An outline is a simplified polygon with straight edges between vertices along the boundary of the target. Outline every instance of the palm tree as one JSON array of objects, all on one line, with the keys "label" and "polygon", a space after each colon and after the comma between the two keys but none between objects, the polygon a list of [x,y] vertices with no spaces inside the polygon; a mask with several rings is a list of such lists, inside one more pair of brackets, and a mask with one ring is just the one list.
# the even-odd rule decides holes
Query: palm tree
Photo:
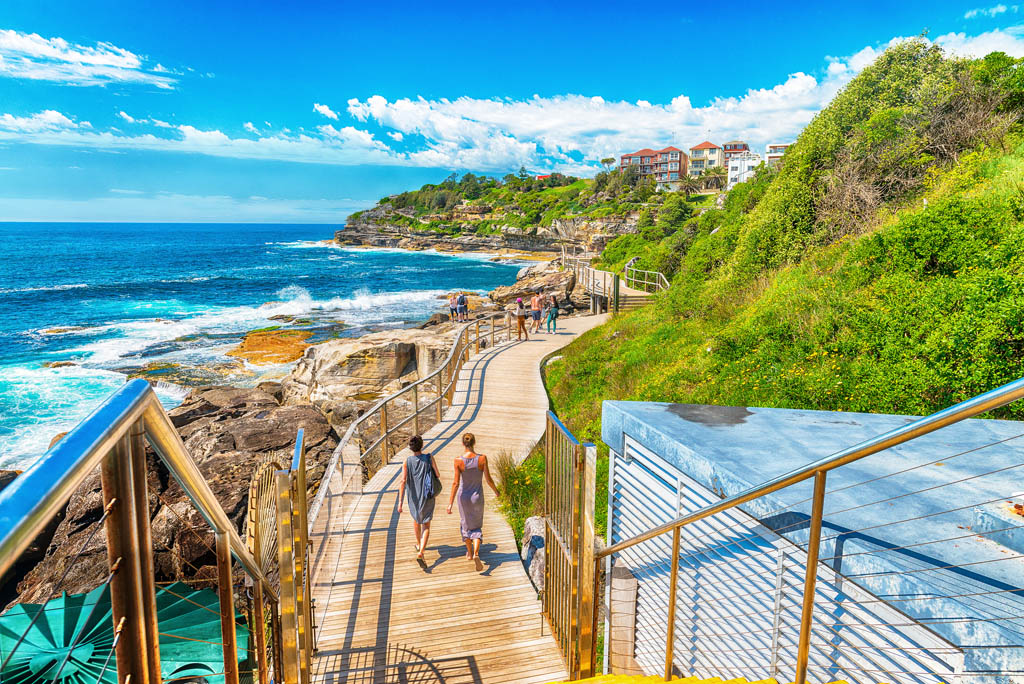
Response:
[{"label": "palm tree", "polygon": [[702,189],[702,184],[701,180],[686,173],[679,181],[679,189],[683,191],[688,200],[692,194]]},{"label": "palm tree", "polygon": [[705,187],[710,188],[721,189],[725,185],[727,178],[727,173],[724,167],[720,166],[717,166],[705,169],[700,178],[704,181]]}]

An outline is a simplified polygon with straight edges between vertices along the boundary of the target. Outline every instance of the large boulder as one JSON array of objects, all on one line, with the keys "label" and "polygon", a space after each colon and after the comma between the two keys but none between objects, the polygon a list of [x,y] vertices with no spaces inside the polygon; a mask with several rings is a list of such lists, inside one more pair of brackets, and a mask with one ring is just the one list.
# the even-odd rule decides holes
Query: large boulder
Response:
[{"label": "large boulder", "polygon": [[575,274],[569,270],[560,270],[552,261],[525,268],[520,271],[520,276],[513,285],[498,287],[490,293],[490,299],[502,307],[515,302],[518,297],[526,301],[538,291],[545,295],[554,295],[560,303],[568,299],[575,285]]},{"label": "large boulder", "polygon": [[524,531],[521,543],[521,558],[528,575],[538,593],[544,591],[545,581],[545,520],[543,516],[534,516],[526,519],[524,526]]},{"label": "large boulder", "polygon": [[404,329],[375,333],[354,339],[334,340],[310,347],[290,374],[282,381],[284,402],[288,404],[313,403],[319,407],[368,395],[378,395],[391,388],[393,381],[413,379],[424,377],[439,367],[450,352],[452,337],[429,329]]},{"label": "large boulder", "polygon": [[[225,512],[243,538],[250,479],[258,465],[270,457],[282,464],[290,462],[297,430],[304,429],[307,458],[307,480],[311,493],[318,487],[338,438],[325,416],[311,406],[283,406],[271,393],[255,388],[204,387],[192,391],[170,415],[192,457]],[[49,598],[62,575],[67,574],[60,588],[71,593],[87,592],[100,584],[109,572],[105,531],[99,523],[102,513],[102,492],[97,472],[74,492],[41,560],[21,577],[17,585],[17,601],[38,603]],[[152,530],[155,568],[158,582],[213,576],[215,538],[211,530],[158,457],[152,451],[147,455],[148,505]]]}]

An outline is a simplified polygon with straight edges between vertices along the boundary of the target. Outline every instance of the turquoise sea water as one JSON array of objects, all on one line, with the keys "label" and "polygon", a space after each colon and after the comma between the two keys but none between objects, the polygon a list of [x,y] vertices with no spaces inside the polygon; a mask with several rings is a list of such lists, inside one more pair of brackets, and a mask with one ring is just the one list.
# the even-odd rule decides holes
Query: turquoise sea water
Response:
[{"label": "turquoise sea water", "polygon": [[[320,243],[332,237],[336,226],[208,224],[98,224],[0,223],[0,467],[25,467],[44,451],[54,435],[69,428],[86,415],[133,370],[153,363],[197,367],[233,364],[241,370],[229,378],[235,384],[255,383],[262,375],[282,375],[287,368],[242,367],[225,356],[246,331],[275,324],[294,325],[314,330],[318,336],[353,335],[381,327],[402,326],[425,319],[443,303],[437,297],[452,289],[485,291],[514,280],[518,265],[491,263],[485,254],[457,257],[438,254],[340,248]],[[167,406],[177,404],[188,390],[179,384],[161,383],[157,390]],[[54,368],[43,364],[63,361],[75,365]],[[298,322],[281,321],[282,317],[296,317]]]}]

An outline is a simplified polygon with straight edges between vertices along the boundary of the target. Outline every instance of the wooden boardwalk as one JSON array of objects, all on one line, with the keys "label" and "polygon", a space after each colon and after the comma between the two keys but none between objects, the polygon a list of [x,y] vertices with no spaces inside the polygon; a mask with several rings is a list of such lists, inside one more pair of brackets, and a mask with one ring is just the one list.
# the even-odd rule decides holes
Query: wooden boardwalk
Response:
[{"label": "wooden boardwalk", "polygon": [[453,458],[462,454],[461,433],[474,432],[479,452],[493,456],[505,450],[521,460],[543,436],[548,401],[539,373],[539,361],[606,319],[603,315],[559,320],[559,335],[533,335],[529,342],[504,344],[473,357],[462,370],[454,403],[441,422],[425,434],[426,451],[436,454],[445,488],[438,499],[425,564],[415,560],[414,536],[409,514],[397,514],[398,479],[407,451],[402,452],[364,487],[346,534],[327,553],[342,555],[332,581],[323,581],[313,589],[322,626],[313,665],[315,681],[331,684],[413,682],[541,684],[567,677],[560,652],[541,614],[541,603],[521,564],[512,531],[494,505],[493,493],[485,487],[487,501],[480,569],[465,558],[456,503],[452,516],[445,513],[453,478]]}]

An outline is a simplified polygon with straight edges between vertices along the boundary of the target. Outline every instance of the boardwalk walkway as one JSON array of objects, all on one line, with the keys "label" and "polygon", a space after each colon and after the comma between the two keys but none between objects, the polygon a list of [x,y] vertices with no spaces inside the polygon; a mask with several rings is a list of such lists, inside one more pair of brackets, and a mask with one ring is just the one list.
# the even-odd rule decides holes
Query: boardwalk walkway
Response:
[{"label": "boardwalk walkway", "polygon": [[318,606],[327,606],[313,665],[315,680],[327,684],[413,682],[541,684],[567,676],[559,650],[542,618],[540,602],[520,562],[513,533],[495,506],[488,488],[480,569],[464,558],[457,509],[449,516],[445,512],[453,477],[452,459],[462,453],[460,437],[466,430],[476,434],[478,451],[492,456],[504,450],[522,459],[543,435],[548,402],[539,372],[539,360],[605,320],[605,315],[560,320],[558,335],[535,335],[529,342],[504,344],[475,356],[464,366],[453,405],[441,422],[425,434],[426,450],[436,455],[445,486],[437,505],[424,567],[415,560],[414,539],[410,517],[396,513],[398,480],[405,451],[367,482],[339,551],[343,556],[332,582],[321,582],[313,591]]}]

